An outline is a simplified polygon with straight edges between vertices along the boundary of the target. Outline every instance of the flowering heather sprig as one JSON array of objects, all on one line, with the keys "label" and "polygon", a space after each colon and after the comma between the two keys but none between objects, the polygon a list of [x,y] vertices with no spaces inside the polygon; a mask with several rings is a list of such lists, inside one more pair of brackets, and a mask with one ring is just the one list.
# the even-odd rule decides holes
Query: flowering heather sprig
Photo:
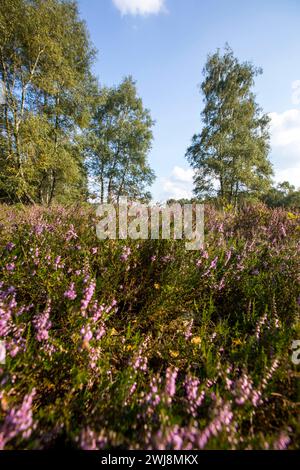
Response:
[{"label": "flowering heather sprig", "polygon": [[87,286],[84,290],[84,296],[82,300],[81,301],[81,313],[84,315],[82,316],[86,316],[86,311],[93,296],[95,291],[96,285],[96,283],[93,279]]},{"label": "flowering heather sprig", "polygon": [[[136,381],[131,384],[126,398],[123,405],[128,406],[129,402],[131,398],[134,394],[137,388],[137,383]],[[132,375],[130,378],[132,379]]]},{"label": "flowering heather sprig", "polygon": [[165,398],[168,405],[170,405],[174,396],[176,392],[176,381],[178,373],[178,368],[176,367],[177,368],[168,367],[166,371],[165,395]]},{"label": "flowering heather sprig", "polygon": [[15,246],[16,245],[12,242],[8,242],[8,243],[5,248],[6,250],[10,252],[11,251],[12,251]]},{"label": "flowering heather sprig", "polygon": [[120,260],[123,262],[127,261],[127,260],[129,257],[131,253],[131,248],[126,246],[124,248],[123,246],[123,251],[120,257]]},{"label": "flowering heather sprig", "polygon": [[232,249],[229,249],[226,254],[224,265],[226,267],[230,260],[232,255]]},{"label": "flowering heather sprig", "polygon": [[2,450],[9,441],[18,435],[21,434],[24,439],[29,438],[33,429],[33,421],[32,404],[35,393],[35,389],[33,389],[30,394],[28,394],[24,397],[22,405],[14,408],[9,411],[6,416],[3,424],[0,428],[0,449]]},{"label": "flowering heather sprig", "polygon": [[13,272],[15,269],[15,263],[11,262],[13,263],[10,263],[6,264],[6,270],[9,272]]},{"label": "flowering heather sprig", "polygon": [[93,333],[92,333],[90,325],[85,325],[87,326],[83,326],[80,331],[82,336],[83,342],[86,345],[88,345],[90,341],[93,337]]},{"label": "flowering heather sprig", "polygon": [[185,340],[189,340],[192,336],[192,330],[194,322],[194,320],[192,319],[184,324],[185,328],[184,334]]},{"label": "flowering heather sprig", "polygon": [[267,313],[265,313],[258,322],[256,326],[255,333],[256,338],[259,339],[261,335],[261,329],[264,324],[265,324],[268,319],[268,317]]},{"label": "flowering heather sprig", "polygon": [[252,396],[253,390],[253,383],[251,378],[245,373],[234,383],[232,394],[234,395],[236,404],[240,405],[244,405],[249,399],[250,401]]},{"label": "flowering heather sprig", "polygon": [[78,237],[78,236],[76,232],[75,231],[73,223],[72,225],[71,223],[70,228],[66,234],[65,239],[65,240],[69,242],[70,241],[74,239],[75,241]]},{"label": "flowering heather sprig", "polygon": [[102,316],[103,316],[103,312],[105,311],[105,305],[99,305],[97,300],[96,300],[90,310],[92,322],[97,323]]},{"label": "flowering heather sprig", "polygon": [[161,377],[157,376],[153,376],[151,379],[150,384],[149,391],[145,396],[144,400],[141,402],[146,404],[147,405],[146,414],[148,416],[152,415],[155,409],[161,401],[161,397],[159,391],[159,387],[161,383]]},{"label": "flowering heather sprig", "polygon": [[286,450],[291,441],[291,440],[287,433],[283,431],[282,431],[279,436],[277,440],[273,443],[273,449],[276,450]]},{"label": "flowering heather sprig", "polygon": [[108,313],[117,305],[117,301],[114,299],[113,299],[111,304],[106,308],[106,313]]},{"label": "flowering heather sprig", "polygon": [[202,404],[204,400],[205,396],[205,392],[204,390],[200,391],[199,389],[200,383],[199,378],[188,375],[185,380],[185,387],[187,402],[187,406],[188,412],[194,417],[198,416],[197,415],[197,410]]},{"label": "flowering heather sprig", "polygon": [[216,256],[206,271],[203,275],[204,276],[208,276],[211,271],[216,268],[218,261],[218,256]]},{"label": "flowering heather sprig", "polygon": [[97,329],[95,333],[95,337],[97,341],[101,340],[101,338],[105,335],[106,331],[106,328],[103,322]]},{"label": "flowering heather sprig", "polygon": [[143,348],[140,348],[138,352],[131,363],[131,365],[136,372],[139,371],[143,371],[144,373],[147,369],[148,360],[147,356],[143,355],[144,351],[143,352]]},{"label": "flowering heather sprig", "polygon": [[260,389],[263,390],[266,388],[274,373],[277,369],[279,367],[280,363],[279,359],[275,358],[271,366],[267,371],[264,378],[263,378]]},{"label": "flowering heather sprig", "polygon": [[0,337],[5,338],[10,332],[12,328],[12,324],[11,311],[5,306],[4,305],[2,301],[0,299]]},{"label": "flowering heather sprig", "polygon": [[107,443],[107,438],[104,433],[104,431],[97,433],[89,428],[86,428],[86,429],[82,431],[79,440],[79,445],[81,449],[86,450],[100,450],[104,448]]},{"label": "flowering heather sprig", "polygon": [[36,337],[37,341],[41,342],[46,341],[49,339],[49,331],[52,325],[51,320],[50,322],[51,302],[50,298],[47,302],[47,303],[46,307],[44,311],[35,315],[33,318],[33,325],[36,330]]},{"label": "flowering heather sprig", "polygon": [[73,281],[70,285],[69,289],[64,293],[64,297],[70,300],[74,300],[77,296],[75,289],[75,285]]},{"label": "flowering heather sprig", "polygon": [[183,450],[183,446],[185,430],[184,428],[181,428],[177,425],[172,427],[165,430],[160,429],[157,433],[154,439],[154,448],[157,450],[164,450],[168,449],[177,450]]},{"label": "flowering heather sprig", "polygon": [[229,427],[233,418],[233,414],[231,410],[231,407],[229,403],[224,403],[213,420],[209,424],[200,434],[197,439],[198,448],[202,449],[206,446],[209,440],[213,436],[217,436],[225,426],[229,431]]},{"label": "flowering heather sprig", "polygon": [[97,365],[97,363],[100,357],[101,353],[101,349],[92,347],[93,348],[89,348],[89,366],[92,370],[96,371],[98,370]]},{"label": "flowering heather sprig", "polygon": [[60,255],[56,257],[54,261],[54,267],[56,271],[60,266],[61,257]]}]

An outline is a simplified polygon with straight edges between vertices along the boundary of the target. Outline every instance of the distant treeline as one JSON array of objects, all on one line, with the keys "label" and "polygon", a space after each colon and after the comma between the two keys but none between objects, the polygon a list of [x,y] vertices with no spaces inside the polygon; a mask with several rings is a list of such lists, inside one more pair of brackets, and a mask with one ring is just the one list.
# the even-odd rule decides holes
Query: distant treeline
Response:
[{"label": "distant treeline", "polygon": [[[87,200],[94,197],[101,201],[118,199],[121,195],[136,199],[148,200],[152,197],[148,190],[156,176],[147,162],[153,139],[152,128],[154,123],[137,92],[134,80],[127,76],[119,86],[102,88],[91,70],[97,54],[91,43],[85,23],[80,19],[76,2],[65,0],[0,0],[0,202],[17,202],[49,205],[54,201],[61,203]],[[219,52],[209,56],[204,69],[204,79],[201,87],[204,96],[203,125],[201,133],[194,136],[186,155],[195,172],[195,194],[197,198],[236,205],[242,200],[262,200],[271,206],[299,206],[300,192],[285,182],[276,188],[272,186],[272,167],[268,158],[269,148],[269,118],[257,105],[253,91],[254,79],[261,71],[248,62],[241,63],[235,58],[231,49],[226,45],[224,55]]]}]

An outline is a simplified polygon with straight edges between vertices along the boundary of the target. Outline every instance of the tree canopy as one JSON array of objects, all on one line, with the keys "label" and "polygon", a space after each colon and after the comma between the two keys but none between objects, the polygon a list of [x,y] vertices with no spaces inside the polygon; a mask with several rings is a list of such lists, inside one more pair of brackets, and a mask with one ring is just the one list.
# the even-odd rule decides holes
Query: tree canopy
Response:
[{"label": "tree canopy", "polygon": [[201,88],[204,96],[203,127],[200,134],[194,135],[192,143],[186,154],[187,158],[195,170],[195,193],[199,196],[210,195],[216,193],[221,199],[230,203],[236,202],[240,194],[244,192],[255,194],[263,192],[269,187],[272,170],[268,157],[269,145],[268,116],[262,112],[255,100],[255,96],[252,90],[255,77],[262,72],[248,62],[241,63],[235,58],[231,49],[227,46],[223,54],[219,51],[209,56],[203,71],[204,79]]},{"label": "tree canopy", "polygon": [[153,122],[148,110],[144,108],[142,101],[137,95],[135,83],[131,77],[127,77],[119,86],[100,89],[98,99],[95,103],[93,116],[90,125],[85,131],[81,142],[90,175],[99,195],[101,200],[118,200],[120,196],[149,199],[150,195],[147,191],[147,186],[150,186],[155,177],[147,161],[147,155],[151,147]]}]

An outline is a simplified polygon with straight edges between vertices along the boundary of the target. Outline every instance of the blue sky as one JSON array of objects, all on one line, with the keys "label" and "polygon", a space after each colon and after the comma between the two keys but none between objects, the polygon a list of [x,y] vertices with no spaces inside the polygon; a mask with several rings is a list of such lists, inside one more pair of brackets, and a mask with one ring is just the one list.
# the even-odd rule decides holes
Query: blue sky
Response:
[{"label": "blue sky", "polygon": [[184,156],[193,134],[201,131],[202,98],[197,87],[202,79],[202,70],[208,53],[213,52],[228,42],[239,59],[252,61],[263,68],[264,74],[257,79],[255,89],[259,103],[267,113],[271,113],[272,123],[272,145],[271,160],[274,164],[276,181],[287,180],[300,187],[300,0],[292,0],[206,0],[79,0],[79,7],[82,18],[86,21],[93,42],[98,51],[98,57],[94,69],[101,84],[110,85],[118,84],[126,75],[132,75],[137,82],[138,91],[155,122],[153,147],[149,157],[150,163],[158,178],[151,190],[156,200],[164,200],[169,197],[189,197],[192,187],[192,173]]}]

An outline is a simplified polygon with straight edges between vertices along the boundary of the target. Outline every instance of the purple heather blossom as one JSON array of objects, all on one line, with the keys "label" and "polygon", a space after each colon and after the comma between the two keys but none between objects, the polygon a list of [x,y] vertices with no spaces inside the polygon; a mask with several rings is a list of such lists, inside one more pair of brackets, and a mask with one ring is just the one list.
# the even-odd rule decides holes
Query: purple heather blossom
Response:
[{"label": "purple heather blossom", "polygon": [[273,449],[276,450],[285,450],[288,446],[291,441],[291,440],[287,434],[286,432],[281,432],[278,439],[273,443]]},{"label": "purple heather blossom", "polygon": [[33,326],[35,327],[36,331],[36,339],[40,342],[47,341],[49,337],[49,329],[50,329],[52,325],[50,319],[51,306],[51,302],[52,301],[48,300],[47,305],[44,311],[35,315],[33,318]]},{"label": "purple heather blossom", "polygon": [[5,249],[8,251],[12,251],[15,246],[16,245],[12,242],[10,242],[6,245]]},{"label": "purple heather blossom", "polygon": [[74,283],[73,281],[70,285],[69,289],[64,293],[64,297],[70,300],[74,300],[77,296],[74,285]]},{"label": "purple heather blossom", "polygon": [[176,380],[178,373],[178,368],[174,368],[170,367],[166,370],[166,379],[165,388],[166,400],[169,405],[171,404],[173,396],[175,395],[176,391]]},{"label": "purple heather blossom", "polygon": [[96,340],[98,340],[98,341],[104,336],[106,332],[106,329],[103,323],[96,331],[95,336]]},{"label": "purple heather blossom", "polygon": [[96,286],[96,283],[93,279],[87,286],[84,290],[84,296],[82,300],[81,301],[81,311],[84,316],[85,316],[87,308],[94,294]]},{"label": "purple heather blossom", "polygon": [[123,248],[123,252],[120,257],[120,259],[123,263],[124,262],[127,260],[131,253],[131,248],[126,246],[124,247]]},{"label": "purple heather blossom", "polygon": [[143,353],[142,349],[140,349],[131,364],[133,368],[136,371],[140,371],[138,370],[145,372],[147,369],[148,358],[141,353]]},{"label": "purple heather blossom", "polygon": [[98,434],[94,431],[89,428],[85,429],[81,433],[79,440],[79,444],[81,449],[86,450],[100,450],[104,448],[107,442],[107,438],[105,437],[104,432],[102,432]]},{"label": "purple heather blossom", "polygon": [[209,440],[212,436],[217,436],[225,426],[225,428],[229,426],[233,418],[233,414],[229,403],[225,403],[218,412],[216,416],[207,427],[203,430],[198,438],[198,445],[200,449],[203,449],[207,444]]},{"label": "purple heather blossom", "polygon": [[25,396],[22,403],[20,407],[16,407],[11,409],[6,416],[4,422],[0,428],[0,449],[3,450],[7,442],[8,442],[15,437],[20,434],[25,439],[30,437],[32,430],[34,426],[32,412],[32,403],[35,393],[35,389],[33,389],[30,394]]},{"label": "purple heather blossom", "polygon": [[89,342],[92,338],[93,337],[93,333],[92,333],[90,325],[85,325],[87,326],[82,327],[81,331],[80,331],[82,335],[84,343],[89,343]]},{"label": "purple heather blossom", "polygon": [[72,225],[71,223],[70,228],[67,233],[65,237],[66,241],[71,241],[73,239],[77,239],[78,237],[77,233],[75,231],[73,223]]},{"label": "purple heather blossom", "polygon": [[196,417],[198,407],[201,406],[205,397],[205,392],[204,390],[200,391],[199,388],[200,382],[198,378],[190,376],[187,376],[185,382],[185,388],[187,401],[187,405],[189,413],[194,417]]},{"label": "purple heather blossom", "polygon": [[6,270],[10,272],[14,271],[15,267],[15,263],[8,263],[6,266]]},{"label": "purple heather blossom", "polygon": [[218,260],[218,256],[216,256],[205,273],[202,275],[207,276],[210,272],[210,271],[216,268]]}]

